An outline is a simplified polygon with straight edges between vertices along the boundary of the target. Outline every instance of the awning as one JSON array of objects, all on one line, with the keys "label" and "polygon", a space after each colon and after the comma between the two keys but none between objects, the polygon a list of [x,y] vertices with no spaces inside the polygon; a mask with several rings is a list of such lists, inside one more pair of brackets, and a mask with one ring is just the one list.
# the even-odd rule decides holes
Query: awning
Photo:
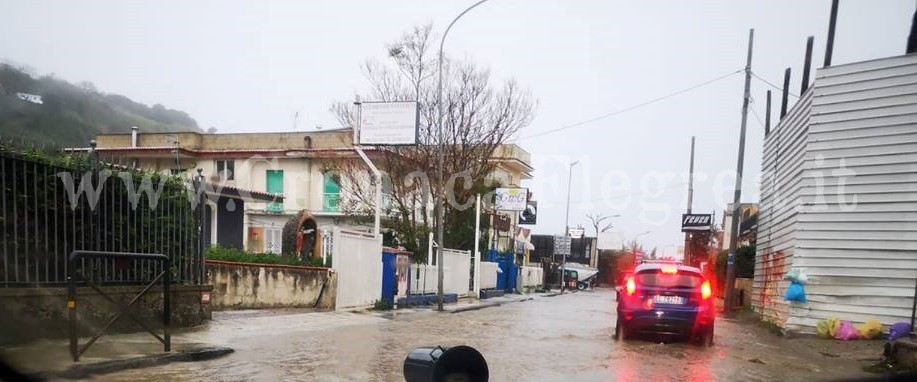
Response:
[{"label": "awning", "polygon": [[285,197],[281,194],[275,194],[257,191],[253,191],[229,186],[209,183],[203,187],[205,187],[205,192],[209,195],[243,200],[247,202],[282,202]]}]

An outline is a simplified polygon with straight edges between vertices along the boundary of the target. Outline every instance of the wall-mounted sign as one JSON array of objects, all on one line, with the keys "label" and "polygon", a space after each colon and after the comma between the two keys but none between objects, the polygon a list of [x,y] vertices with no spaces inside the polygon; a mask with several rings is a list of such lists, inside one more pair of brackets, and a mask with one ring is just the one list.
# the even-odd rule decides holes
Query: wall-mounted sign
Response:
[{"label": "wall-mounted sign", "polygon": [[712,227],[712,214],[682,214],[682,232],[693,232],[710,231]]},{"label": "wall-mounted sign", "polygon": [[365,102],[360,105],[360,116],[358,138],[358,143],[362,145],[412,145],[417,144],[419,112],[418,103],[413,101],[405,102]]},{"label": "wall-mounted sign", "polygon": [[518,222],[519,225],[535,225],[537,221],[537,201],[528,201],[526,209],[520,212]]},{"label": "wall-mounted sign", "polygon": [[495,191],[495,198],[494,202],[496,210],[521,211],[527,210],[527,202],[528,190],[525,188],[497,188]]},{"label": "wall-mounted sign", "polygon": [[496,215],[494,219],[493,225],[495,230],[501,232],[506,232],[510,231],[511,227],[511,220],[509,217],[502,215]]}]

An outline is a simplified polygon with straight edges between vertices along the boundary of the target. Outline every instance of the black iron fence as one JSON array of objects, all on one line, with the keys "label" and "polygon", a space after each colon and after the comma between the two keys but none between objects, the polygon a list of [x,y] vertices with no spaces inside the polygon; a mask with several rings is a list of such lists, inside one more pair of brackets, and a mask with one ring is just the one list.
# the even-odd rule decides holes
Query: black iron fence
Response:
[{"label": "black iron fence", "polygon": [[[200,236],[202,203],[196,203],[200,182],[130,168],[90,153],[82,153],[62,155],[52,150],[26,149],[0,142],[0,226],[0,287],[43,286],[64,286],[67,282],[69,253],[80,250],[113,252],[158,253],[166,255],[170,258],[172,282],[201,285],[203,278],[203,257]],[[80,268],[101,285],[125,284],[147,284],[162,271],[163,262],[106,258],[81,259]]]}]

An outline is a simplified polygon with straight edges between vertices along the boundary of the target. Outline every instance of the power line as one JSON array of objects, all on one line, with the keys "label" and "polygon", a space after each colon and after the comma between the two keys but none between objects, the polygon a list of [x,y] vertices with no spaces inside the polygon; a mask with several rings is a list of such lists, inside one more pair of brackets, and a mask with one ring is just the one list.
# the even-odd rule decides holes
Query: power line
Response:
[{"label": "power line", "polygon": [[[756,73],[752,72],[752,76],[777,90],[781,92],[784,90],[780,87],[757,75]],[[795,98],[799,98],[799,96],[793,93],[789,92],[787,93]]]},{"label": "power line", "polygon": [[[630,193],[592,199],[581,200],[575,201],[570,201],[571,205],[575,204],[591,202],[608,201],[632,196],[636,196],[641,195],[645,193],[643,190],[638,192]],[[663,191],[683,186],[687,184],[687,182],[680,182],[675,184],[662,188],[656,191]],[[544,203],[558,204],[567,202],[556,202],[544,201]]]},{"label": "power line", "polygon": [[630,107],[605,114],[586,120],[578,122],[568,125],[527,136],[516,139],[516,141],[538,137],[577,127],[637,109],[696,89],[724,79],[744,71],[744,69],[740,69],[729,73],[703,82],[675,92],[659,97],[650,100]]},{"label": "power line", "polygon": [[754,107],[751,107],[750,109],[753,115],[757,121],[758,121],[762,128],[766,128],[764,123],[761,118],[756,111]]}]

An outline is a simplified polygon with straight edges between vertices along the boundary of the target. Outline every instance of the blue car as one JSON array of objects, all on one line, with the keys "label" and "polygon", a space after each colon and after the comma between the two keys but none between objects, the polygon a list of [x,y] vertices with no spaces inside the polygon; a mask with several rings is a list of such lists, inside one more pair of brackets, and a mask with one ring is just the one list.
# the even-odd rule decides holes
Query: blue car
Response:
[{"label": "blue car", "polygon": [[672,263],[650,263],[638,265],[631,274],[626,277],[618,295],[616,331],[615,335],[617,340],[623,340],[645,334],[672,336],[691,340],[700,345],[711,346],[713,342],[716,312],[713,300],[711,285],[698,268]]}]

